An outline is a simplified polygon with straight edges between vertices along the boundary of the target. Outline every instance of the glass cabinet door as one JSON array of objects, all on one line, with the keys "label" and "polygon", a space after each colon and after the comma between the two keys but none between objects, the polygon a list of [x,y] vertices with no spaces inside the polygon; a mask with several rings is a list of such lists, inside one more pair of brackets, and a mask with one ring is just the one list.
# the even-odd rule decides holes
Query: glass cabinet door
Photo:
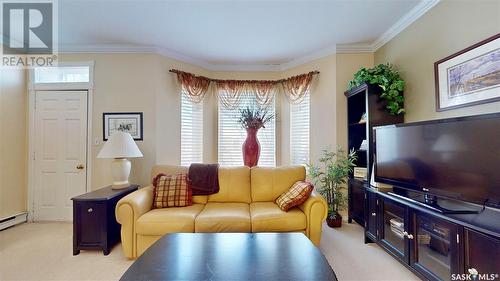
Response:
[{"label": "glass cabinet door", "polygon": [[406,238],[408,228],[405,224],[407,213],[407,208],[403,205],[388,199],[384,198],[382,205],[382,217],[383,215],[382,224],[383,230],[381,234],[380,241],[385,248],[406,262],[408,262],[408,244]]},{"label": "glass cabinet door", "polygon": [[457,273],[458,267],[458,255],[451,255],[452,252],[459,253],[454,249],[458,248],[460,237],[458,237],[457,226],[453,224],[426,214],[415,212],[413,215],[414,230],[408,236],[412,243],[414,251],[412,258],[412,266],[431,280],[451,280],[452,273]]}]

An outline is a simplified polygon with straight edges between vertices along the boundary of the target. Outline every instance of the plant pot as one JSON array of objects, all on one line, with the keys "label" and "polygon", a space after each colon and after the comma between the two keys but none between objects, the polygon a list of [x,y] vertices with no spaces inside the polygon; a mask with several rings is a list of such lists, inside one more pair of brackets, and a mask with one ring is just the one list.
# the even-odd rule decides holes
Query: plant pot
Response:
[{"label": "plant pot", "polygon": [[342,216],[339,214],[334,214],[336,215],[331,215],[327,217],[326,222],[327,220],[327,225],[332,228],[336,228],[341,227],[342,223]]},{"label": "plant pot", "polygon": [[249,167],[253,167],[257,165],[259,160],[261,148],[257,136],[258,129],[250,128],[247,129],[247,137],[245,141],[242,146],[244,165]]}]

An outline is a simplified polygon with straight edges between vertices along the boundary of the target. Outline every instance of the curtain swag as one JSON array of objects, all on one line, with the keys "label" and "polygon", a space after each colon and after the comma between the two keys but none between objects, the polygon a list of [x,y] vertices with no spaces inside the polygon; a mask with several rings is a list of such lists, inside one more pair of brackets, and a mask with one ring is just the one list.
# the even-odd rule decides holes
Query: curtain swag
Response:
[{"label": "curtain swag", "polygon": [[173,69],[170,72],[176,73],[183,92],[192,102],[197,103],[201,102],[204,98],[212,82],[220,100],[225,108],[233,109],[237,107],[245,95],[255,95],[257,103],[261,106],[267,106],[272,103],[275,97],[275,88],[279,85],[282,87],[284,95],[291,104],[300,104],[306,94],[310,89],[313,75],[320,73],[316,70],[308,73],[295,76],[286,79],[276,80],[231,80],[211,79],[203,76],[199,76]]},{"label": "curtain swag", "polygon": [[210,79],[200,76],[196,76],[192,74],[184,72],[180,72],[176,75],[181,86],[182,92],[185,93],[189,100],[194,103],[200,103],[204,98],[206,94],[210,84]]}]

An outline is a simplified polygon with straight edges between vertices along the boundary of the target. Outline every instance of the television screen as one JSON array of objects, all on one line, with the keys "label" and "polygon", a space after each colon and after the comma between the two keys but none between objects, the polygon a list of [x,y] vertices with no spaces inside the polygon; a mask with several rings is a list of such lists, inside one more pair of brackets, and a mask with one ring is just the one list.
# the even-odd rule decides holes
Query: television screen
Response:
[{"label": "television screen", "polygon": [[483,204],[499,206],[500,200],[500,113],[487,115],[390,126],[378,127],[375,131],[376,142],[375,171],[375,180],[381,182],[409,189],[427,192],[440,196]]}]

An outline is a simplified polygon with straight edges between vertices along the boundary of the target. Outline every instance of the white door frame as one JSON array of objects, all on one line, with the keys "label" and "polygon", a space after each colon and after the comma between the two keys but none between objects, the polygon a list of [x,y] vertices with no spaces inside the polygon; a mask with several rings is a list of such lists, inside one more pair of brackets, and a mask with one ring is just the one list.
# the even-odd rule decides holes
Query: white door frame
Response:
[{"label": "white door frame", "polygon": [[28,191],[27,202],[28,222],[32,222],[34,218],[35,167],[35,163],[34,159],[36,142],[35,135],[35,117],[36,91],[47,90],[52,90],[56,91],[61,90],[80,90],[87,91],[87,147],[86,151],[87,155],[86,163],[86,192],[90,191],[91,187],[92,156],[91,152],[92,144],[92,117],[93,81],[94,61],[88,61],[84,62],[61,62],[57,65],[62,67],[75,66],[89,66],[89,83],[52,83],[36,84],[34,80],[34,70],[30,68],[28,78],[28,145],[29,149],[28,156]]}]

